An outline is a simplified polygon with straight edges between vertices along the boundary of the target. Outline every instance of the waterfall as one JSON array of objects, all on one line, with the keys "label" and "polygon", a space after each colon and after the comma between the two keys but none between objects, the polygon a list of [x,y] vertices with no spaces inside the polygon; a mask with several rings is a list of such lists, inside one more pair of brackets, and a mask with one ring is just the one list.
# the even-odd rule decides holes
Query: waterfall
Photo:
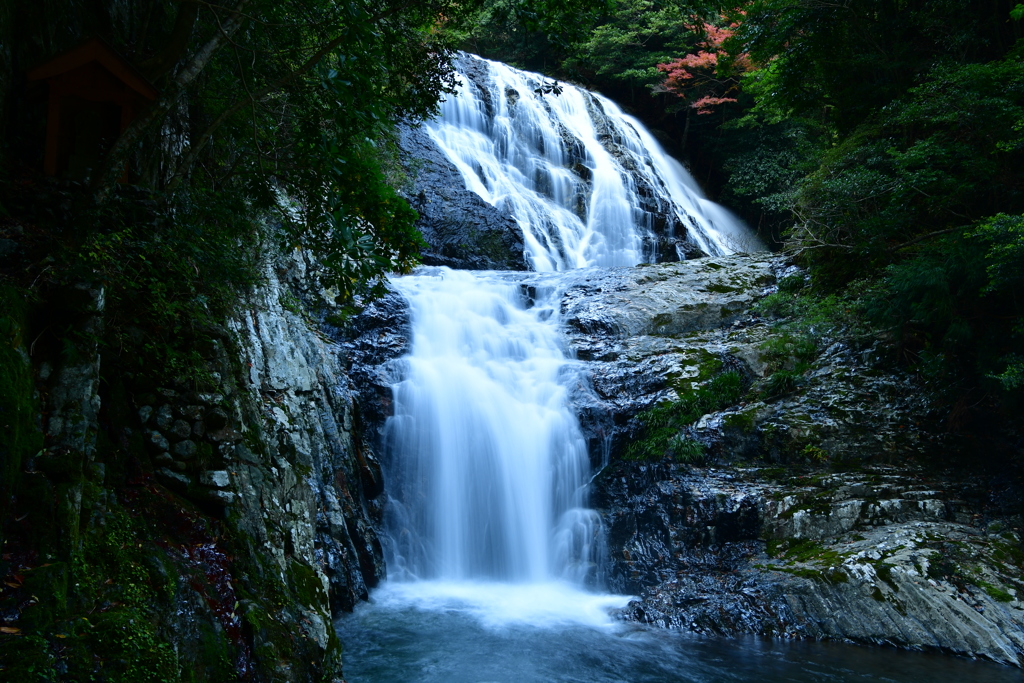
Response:
[{"label": "waterfall", "polygon": [[590,551],[596,536],[594,513],[585,509],[585,483],[589,468],[585,442],[568,404],[563,378],[567,362],[559,341],[555,287],[535,287],[529,309],[522,287],[505,276],[430,268],[421,274],[396,280],[394,285],[409,300],[414,332],[412,349],[406,358],[405,379],[394,387],[395,413],[387,427],[394,486],[412,497],[391,502],[392,528],[399,528],[391,570],[413,577],[450,580],[485,579],[538,583],[560,577],[576,582],[584,580],[594,559]]},{"label": "waterfall", "polygon": [[[413,340],[393,389],[394,413],[385,426],[388,473],[388,565],[391,578],[441,581],[453,586],[478,581],[541,585],[556,581],[577,586],[598,584],[601,540],[599,515],[587,507],[586,487],[590,474],[586,445],[568,400],[567,384],[577,364],[564,353],[559,327],[560,275],[458,271],[434,266],[392,281],[409,303]],[[609,100],[564,83],[559,94],[538,94],[543,78],[463,54],[458,94],[443,102],[440,116],[425,125],[432,139],[459,170],[467,186],[490,204],[508,211],[523,229],[528,259],[535,271],[561,271],[589,267],[631,266],[658,258],[656,227],[696,244],[703,253],[719,254],[758,247],[755,239],[727,211],[706,200],[683,167],[666,155],[640,123],[625,115]]]},{"label": "waterfall", "polygon": [[678,260],[683,253],[658,254],[658,242],[664,240],[695,245],[704,254],[715,255],[762,249],[750,231],[723,208],[707,200],[685,168],[669,157],[642,125],[608,99],[566,83],[558,83],[559,94],[543,93],[544,77],[470,55],[460,55],[458,94],[442,101],[440,115],[426,124],[432,140],[459,170],[467,186],[487,202],[508,212],[522,227],[528,260],[536,271],[563,270],[592,266],[611,267],[663,260]]}]

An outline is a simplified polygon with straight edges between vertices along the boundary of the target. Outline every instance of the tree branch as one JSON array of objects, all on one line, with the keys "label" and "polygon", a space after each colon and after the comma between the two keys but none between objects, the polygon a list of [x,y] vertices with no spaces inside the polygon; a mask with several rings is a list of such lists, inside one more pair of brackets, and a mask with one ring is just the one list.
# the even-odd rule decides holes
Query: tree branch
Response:
[{"label": "tree branch", "polygon": [[887,251],[891,252],[895,252],[927,239],[959,230],[961,228],[953,227],[924,234],[901,244],[889,248]]}]

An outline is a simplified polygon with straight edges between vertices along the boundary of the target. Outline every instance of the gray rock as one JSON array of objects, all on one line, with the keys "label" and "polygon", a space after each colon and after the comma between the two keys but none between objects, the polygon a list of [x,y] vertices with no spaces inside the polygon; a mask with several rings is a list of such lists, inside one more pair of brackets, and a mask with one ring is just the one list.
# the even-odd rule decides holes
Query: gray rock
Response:
[{"label": "gray rock", "polygon": [[182,408],[182,415],[190,421],[196,421],[202,419],[205,411],[205,407],[198,405],[187,405]]},{"label": "gray rock", "polygon": [[210,490],[204,495],[210,500],[226,505],[233,503],[237,497],[234,492],[218,490]]},{"label": "gray rock", "polygon": [[413,186],[408,199],[420,215],[416,224],[428,245],[421,255],[426,265],[443,265],[455,268],[474,269],[526,270],[522,229],[510,215],[490,205],[474,192],[467,188],[459,172],[436,146],[423,128],[405,128],[400,131],[400,144],[406,164],[415,166]]},{"label": "gray rock", "polygon": [[180,493],[184,493],[192,483],[191,479],[186,475],[174,472],[166,468],[161,468],[156,471],[156,475],[164,485],[171,489]]},{"label": "gray rock", "polygon": [[16,242],[12,240],[4,238],[0,238],[0,260],[12,259],[20,250],[20,245]]},{"label": "gray rock", "polygon": [[182,460],[191,460],[196,454],[197,450],[197,446],[195,442],[191,440],[184,440],[175,444],[173,448],[173,454]]},{"label": "gray rock", "polygon": [[233,453],[235,457],[242,461],[255,465],[261,464],[260,458],[252,452],[249,448],[242,444],[239,444],[235,446]]},{"label": "gray rock", "polygon": [[179,440],[188,438],[192,434],[192,429],[188,422],[180,419],[179,420],[175,420],[170,430],[170,434],[175,438]]},{"label": "gray rock", "polygon": [[192,433],[195,437],[200,438],[204,436],[206,431],[204,422],[200,420],[193,423],[192,428]]},{"label": "gray rock", "polygon": [[172,409],[169,404],[165,404],[158,408],[155,415],[155,423],[158,429],[165,431],[169,430],[173,424],[174,419]]},{"label": "gray rock", "polygon": [[936,649],[1020,666],[1024,661],[1024,605],[1016,599],[1022,569],[1003,563],[1005,548],[1020,542],[1017,533],[987,536],[971,526],[954,521],[961,482],[924,482],[920,473],[881,468],[851,474],[834,474],[786,483],[765,479],[759,469],[692,469],[678,465],[618,463],[599,476],[594,495],[606,521],[610,563],[607,573],[611,589],[641,596],[623,613],[627,619],[710,634],[756,633],[894,644],[917,649]]},{"label": "gray rock", "polygon": [[145,436],[146,445],[151,451],[156,452],[167,451],[170,447],[168,440],[159,432],[151,429]]},{"label": "gray rock", "polygon": [[199,478],[200,483],[209,487],[222,489],[230,487],[230,477],[228,471],[222,470],[209,470],[200,473]]},{"label": "gray rock", "polygon": [[152,406],[145,405],[138,409],[138,416],[141,424],[145,425],[151,417],[153,410]]},{"label": "gray rock", "polygon": [[228,425],[228,414],[222,409],[218,407],[212,409],[207,412],[205,420],[209,431],[217,431],[222,429]]},{"label": "gray rock", "polygon": [[[315,287],[303,254],[297,252],[267,267],[265,284],[254,294],[253,305],[240,311],[238,319],[228,324],[241,354],[236,365],[246,369],[240,389],[224,407],[223,428],[214,429],[214,410],[207,411],[208,439],[223,444],[218,449],[230,458],[222,469],[230,469],[232,491],[238,494],[232,506],[232,518],[245,521],[247,533],[260,544],[264,538],[287,568],[287,556],[310,566],[324,583],[332,611],[352,609],[385,574],[383,550],[377,534],[384,510],[375,479],[363,475],[372,468],[376,424],[364,428],[356,401],[356,393],[347,372],[349,359],[345,348],[311,326],[308,319],[287,313],[280,304],[282,287],[298,294],[312,307],[318,301],[333,303],[333,295]],[[257,397],[260,423],[254,425],[239,403],[246,396]],[[330,512],[341,513],[346,523],[339,527],[325,522]],[[227,423],[227,415],[238,415],[237,432]]]}]

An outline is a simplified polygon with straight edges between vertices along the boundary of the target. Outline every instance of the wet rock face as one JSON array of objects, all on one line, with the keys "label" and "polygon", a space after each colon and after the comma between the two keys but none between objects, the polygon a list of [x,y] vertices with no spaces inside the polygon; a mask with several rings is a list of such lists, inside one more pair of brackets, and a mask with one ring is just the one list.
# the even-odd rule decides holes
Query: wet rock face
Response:
[{"label": "wet rock face", "polygon": [[348,375],[357,391],[363,433],[375,444],[381,443],[384,424],[393,413],[392,401],[393,397],[392,385],[400,381],[402,374],[402,358],[410,349],[412,334],[408,304],[399,293],[392,291],[368,305],[342,328],[334,330],[336,337],[347,351]]},{"label": "wet rock face", "polygon": [[385,574],[382,551],[374,526],[380,521],[380,468],[372,447],[360,431],[356,393],[346,372],[347,360],[344,349],[310,324],[306,318],[281,306],[285,288],[315,310],[328,305],[328,296],[320,290],[301,260],[287,259],[268,272],[267,285],[254,294],[260,299],[247,315],[231,324],[241,340],[242,362],[248,369],[248,384],[253,404],[259,407],[262,435],[257,449],[243,438],[232,445],[230,462],[235,475],[241,526],[285,568],[292,558],[300,558],[327,587],[331,612],[351,610]]},{"label": "wet rock face", "polygon": [[749,328],[747,310],[770,290],[783,263],[777,257],[761,254],[706,258],[680,262],[580,273],[565,291],[561,305],[567,344],[582,364],[580,380],[572,395],[597,467],[608,459],[597,455],[601,450],[618,457],[637,432],[634,416],[648,407],[677,395],[672,383],[700,378],[711,365],[728,363],[750,374],[740,357],[745,349],[755,349],[764,337]]},{"label": "wet rock face", "polygon": [[430,139],[424,128],[406,128],[401,131],[400,144],[405,165],[413,183],[407,197],[420,216],[416,224],[428,246],[423,250],[422,257],[425,264],[477,270],[526,270],[522,229],[512,217],[492,206],[466,187],[460,173]]},{"label": "wet rock face", "polygon": [[[1024,663],[1024,603],[1017,598],[1021,589],[1020,518],[1006,514],[1014,510],[985,507],[966,501],[990,487],[991,482],[928,480],[915,471],[879,468],[857,473],[771,479],[777,471],[754,468],[695,470],[678,465],[618,463],[599,477],[596,497],[608,526],[610,587],[641,596],[625,610],[624,618],[702,633],[730,634],[749,633],[838,639],[943,651],[1017,665]],[[977,510],[1004,519],[981,523]]]},{"label": "wet rock face", "polygon": [[[642,434],[635,417],[640,412],[702,384],[715,373],[728,369],[738,373],[746,386],[771,374],[765,347],[773,338],[772,322],[751,312],[751,306],[771,292],[789,266],[781,258],[766,254],[717,257],[581,274],[566,288],[561,307],[567,344],[582,363],[580,385],[573,395],[585,425],[600,425],[590,432],[592,452],[600,438],[613,458],[622,454],[629,443]],[[877,348],[857,346],[845,339],[825,340],[802,380],[801,389],[769,398],[750,396],[743,403],[703,416],[683,436],[701,442],[711,457],[721,463],[764,459],[780,463],[804,461],[809,453],[838,460],[904,459],[907,453],[922,453],[942,442],[941,430],[928,429],[934,421],[927,397],[912,376],[877,368]]]},{"label": "wet rock face", "polygon": [[[640,462],[622,460],[628,444],[644,434],[635,416],[650,406],[703,385],[713,373],[733,369],[748,386],[771,373],[764,348],[777,332],[749,308],[770,291],[788,266],[769,255],[714,258],[581,275],[566,288],[561,307],[568,343],[580,360],[573,396],[597,464],[609,463],[594,480],[590,503],[602,513],[609,555],[606,576],[609,589],[639,596],[622,614],[631,620],[711,634],[745,633],[838,639],[944,651],[1017,665],[1024,664],[1024,604],[1016,596],[1024,587],[1023,521],[1010,483],[929,479],[909,466],[887,468],[870,463],[902,462],[944,444],[932,429],[927,398],[914,379],[875,365],[876,350],[841,339],[823,340],[797,388],[773,397],[752,395],[748,402],[704,415],[679,434],[700,443],[716,469],[694,468],[667,460]],[[824,461],[845,463],[851,474],[822,473]]]}]

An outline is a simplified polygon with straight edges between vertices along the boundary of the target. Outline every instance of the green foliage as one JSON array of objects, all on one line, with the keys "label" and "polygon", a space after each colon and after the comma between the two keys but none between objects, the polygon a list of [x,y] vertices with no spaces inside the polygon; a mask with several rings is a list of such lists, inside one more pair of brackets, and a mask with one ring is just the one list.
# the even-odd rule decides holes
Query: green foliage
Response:
[{"label": "green foliage", "polygon": [[337,290],[340,304],[350,303],[356,295],[378,295],[383,293],[387,272],[407,272],[417,262],[419,249],[424,243],[413,225],[418,215],[386,180],[373,146],[368,143],[344,153],[340,141],[321,134],[321,139],[313,146],[319,149],[321,158],[334,160],[325,166],[306,166],[300,186],[313,189],[303,195],[304,209],[301,221],[288,220],[285,224],[286,246],[306,248],[317,257],[324,270],[322,280],[324,284]]},{"label": "green foliage", "polygon": [[728,182],[720,200],[735,204],[751,204],[762,213],[762,229],[773,229],[777,235],[781,233],[781,224],[789,217],[797,182],[809,171],[808,162],[817,152],[818,143],[806,126],[794,121],[762,125],[747,125],[741,120],[725,124],[728,134],[727,144],[722,145],[723,171],[728,174]]},{"label": "green foliage", "polygon": [[813,120],[844,133],[850,131],[882,107],[900,96],[939,59],[946,55],[967,61],[996,58],[1001,47],[1012,41],[1003,10],[996,5],[975,0],[912,1],[872,0],[838,5],[787,0],[758,0],[745,6],[745,14],[733,51],[746,50],[762,69],[749,73],[745,87],[757,100],[755,108],[771,120],[780,121],[795,117]]},{"label": "green foliage", "polygon": [[1016,393],[1024,384],[1024,330],[1021,325],[1022,310],[1017,297],[1024,267],[1024,250],[1020,246],[1024,228],[1024,217],[1000,214],[980,222],[963,236],[946,237],[921,248],[913,258],[888,268],[878,289],[870,300],[867,312],[877,324],[890,329],[905,352],[915,359],[920,369],[946,392],[953,403],[970,393],[972,387],[985,386],[993,378],[1003,392]]},{"label": "green foliage", "polygon": [[706,448],[701,442],[677,435],[669,442],[668,449],[668,455],[679,462],[694,465],[702,464],[706,458]]},{"label": "green foliage", "polygon": [[618,0],[601,0],[594,2],[579,0],[544,0],[540,2],[521,0],[485,0],[457,34],[464,49],[523,68],[548,72],[559,70],[557,66],[579,41],[586,40],[592,29],[618,4]]},{"label": "green foliage", "polygon": [[769,399],[789,394],[806,383],[805,375],[824,346],[839,336],[853,342],[870,332],[863,319],[864,297],[870,290],[863,282],[853,283],[844,293],[823,295],[810,286],[803,275],[798,274],[779,282],[779,290],[756,303],[753,309],[756,313],[775,319],[771,336],[760,347],[760,356],[770,374],[754,387],[763,398]]},{"label": "green foliage", "polygon": [[897,260],[901,248],[915,244],[929,234],[960,229],[974,217],[990,214],[1001,208],[1016,209],[1024,207],[1024,195],[1019,188],[1024,177],[1024,156],[1018,128],[1024,121],[1024,65],[1017,59],[977,65],[935,67],[923,84],[909,90],[907,97],[885,107],[882,123],[864,124],[824,157],[820,168],[808,176],[795,195],[795,210],[800,221],[792,236],[799,248],[805,249],[814,264],[845,276]]},{"label": "green foliage", "polygon": [[[208,353],[211,334],[236,307],[239,294],[260,281],[258,262],[261,255],[263,236],[244,200],[235,193],[205,193],[201,200],[181,204],[171,221],[151,213],[140,215],[131,202],[113,202],[102,209],[83,216],[82,225],[86,238],[77,252],[69,255],[68,271],[61,276],[69,284],[86,278],[103,283],[106,289],[106,347],[118,352],[120,364],[130,371],[144,373],[157,367],[162,374],[203,383],[204,355]],[[121,349],[132,348],[132,354],[120,354]]]},{"label": "green foliage", "polygon": [[777,370],[767,377],[760,385],[759,390],[762,396],[767,399],[774,398],[788,394],[797,389],[803,381],[803,375],[807,368],[805,365],[797,365],[791,370]]},{"label": "green foliage", "polygon": [[984,289],[986,294],[1008,294],[1024,284],[1024,215],[1013,215],[999,214],[980,222],[970,236],[987,246],[985,258],[988,281]]},{"label": "green foliage", "polygon": [[73,551],[70,566],[63,562],[47,562],[20,570],[24,578],[21,597],[21,635],[0,640],[0,670],[5,680],[134,683],[138,681],[179,682],[184,665],[163,633],[159,622],[161,610],[172,610],[179,576],[165,550],[153,542],[153,530],[148,520],[133,515],[112,496],[87,482],[80,497],[84,512],[80,548]]},{"label": "green foliage", "polygon": [[[6,285],[0,285],[0,385],[3,389],[0,393],[0,519],[6,520],[11,496],[15,492],[24,460],[36,453],[42,446],[42,435],[35,422],[37,404],[32,370],[26,350],[27,316],[26,291]],[[4,537],[0,528],[0,543]]]},{"label": "green foliage", "polygon": [[658,460],[667,456],[673,457],[683,462],[693,462],[702,461],[704,457],[703,445],[681,436],[680,432],[703,415],[737,403],[742,393],[742,379],[738,373],[730,371],[719,374],[702,386],[683,392],[678,400],[660,404],[639,414],[636,418],[642,427],[642,436],[628,445],[625,458],[633,460]]},{"label": "green foliage", "polygon": [[681,5],[657,0],[618,0],[605,20],[598,23],[584,40],[574,47],[562,67],[604,81],[621,82],[630,86],[652,86],[662,81],[664,76],[657,68],[657,64],[667,62],[693,48],[695,41],[694,33],[686,25],[690,17]]}]

